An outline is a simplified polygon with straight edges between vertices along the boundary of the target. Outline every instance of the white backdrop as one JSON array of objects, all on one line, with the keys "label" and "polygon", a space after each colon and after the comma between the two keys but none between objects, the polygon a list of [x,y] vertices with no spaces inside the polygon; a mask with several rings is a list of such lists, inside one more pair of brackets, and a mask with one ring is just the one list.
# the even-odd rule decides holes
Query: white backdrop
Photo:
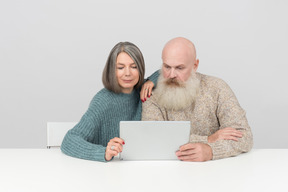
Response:
[{"label": "white backdrop", "polygon": [[8,1],[0,0],[0,143],[0,147],[9,148],[44,148],[46,144],[46,121],[78,121],[86,110],[92,98],[102,87],[101,76],[108,54],[113,46],[120,41],[130,41],[138,45],[144,55],[146,63],[146,77],[159,68],[161,64],[161,51],[165,43],[172,38],[179,36],[186,37],[195,43],[200,63],[198,71],[202,73],[219,77],[225,80],[231,87],[235,93],[242,107],[246,110],[249,123],[254,135],[254,148],[288,148],[288,128],[287,124],[288,114],[287,68],[288,38],[288,3],[284,0],[244,0],[240,1],[222,0],[186,1],[148,0],[144,1],[126,0],[109,0],[105,1],[85,0],[78,1],[62,0],[39,1],[35,0],[14,0]]}]

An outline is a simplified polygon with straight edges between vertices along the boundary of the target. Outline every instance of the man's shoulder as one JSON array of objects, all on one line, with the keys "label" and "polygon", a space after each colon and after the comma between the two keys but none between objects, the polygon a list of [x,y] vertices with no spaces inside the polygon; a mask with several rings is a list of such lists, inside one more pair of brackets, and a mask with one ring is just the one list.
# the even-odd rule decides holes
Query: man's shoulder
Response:
[{"label": "man's shoulder", "polygon": [[224,82],[225,81],[220,78],[213,76],[200,73],[197,72],[196,74],[197,76],[200,80],[201,81],[207,83],[207,84],[220,83]]},{"label": "man's shoulder", "polygon": [[146,105],[146,107],[151,105],[155,105],[158,106],[158,101],[159,95],[157,94],[155,94],[155,90],[152,90],[151,96],[148,98],[147,99],[143,104],[142,102],[142,106],[145,107]]},{"label": "man's shoulder", "polygon": [[222,79],[217,77],[204,74],[198,73],[197,72],[197,77],[200,81],[202,87],[204,87],[218,89],[224,88],[228,86],[226,82]]}]

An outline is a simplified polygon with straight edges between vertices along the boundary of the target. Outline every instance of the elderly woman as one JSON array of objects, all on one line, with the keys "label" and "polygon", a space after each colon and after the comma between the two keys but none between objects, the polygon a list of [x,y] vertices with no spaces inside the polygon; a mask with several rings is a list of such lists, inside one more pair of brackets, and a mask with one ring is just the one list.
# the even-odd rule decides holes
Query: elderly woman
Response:
[{"label": "elderly woman", "polygon": [[[121,152],[125,143],[119,136],[119,121],[137,120],[141,120],[142,104],[140,97],[140,91],[144,81],[145,65],[143,55],[137,46],[129,42],[120,42],[114,46],[109,55],[103,73],[102,80],[105,88],[101,90],[95,95],[90,104],[88,109],[79,122],[75,127],[68,131],[62,143],[61,148],[62,152],[70,156],[85,159],[99,161],[109,161],[120,152]],[[156,72],[149,77],[149,81],[143,85],[141,97],[150,96],[152,88],[156,83],[159,74]]]}]

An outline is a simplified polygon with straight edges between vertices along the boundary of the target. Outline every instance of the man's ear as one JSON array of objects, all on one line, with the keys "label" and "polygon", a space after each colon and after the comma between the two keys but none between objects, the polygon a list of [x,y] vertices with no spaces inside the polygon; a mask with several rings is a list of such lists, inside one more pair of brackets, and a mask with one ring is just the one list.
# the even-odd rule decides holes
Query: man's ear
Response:
[{"label": "man's ear", "polygon": [[198,68],[199,64],[199,59],[196,59],[196,61],[193,66],[193,70],[196,72]]}]

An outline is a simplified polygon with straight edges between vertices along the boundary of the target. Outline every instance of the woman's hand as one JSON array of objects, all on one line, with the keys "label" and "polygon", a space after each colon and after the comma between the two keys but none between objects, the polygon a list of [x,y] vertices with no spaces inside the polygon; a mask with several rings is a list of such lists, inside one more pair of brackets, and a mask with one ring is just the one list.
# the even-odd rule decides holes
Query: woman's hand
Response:
[{"label": "woman's hand", "polygon": [[140,94],[140,98],[142,102],[145,102],[147,99],[147,97],[150,97],[152,92],[153,86],[154,88],[154,83],[151,81],[149,80],[145,82],[142,87]]},{"label": "woman's hand", "polygon": [[224,128],[217,131],[213,134],[208,137],[208,143],[213,143],[219,140],[229,140],[238,141],[238,138],[241,138],[243,134],[242,133],[242,132],[235,129],[236,128],[226,127],[228,128]]},{"label": "woman's hand", "polygon": [[125,143],[123,139],[116,137],[112,139],[108,142],[105,153],[105,157],[106,161],[109,161],[113,158],[111,157],[117,156],[121,151],[122,153],[123,147],[123,146]]}]

